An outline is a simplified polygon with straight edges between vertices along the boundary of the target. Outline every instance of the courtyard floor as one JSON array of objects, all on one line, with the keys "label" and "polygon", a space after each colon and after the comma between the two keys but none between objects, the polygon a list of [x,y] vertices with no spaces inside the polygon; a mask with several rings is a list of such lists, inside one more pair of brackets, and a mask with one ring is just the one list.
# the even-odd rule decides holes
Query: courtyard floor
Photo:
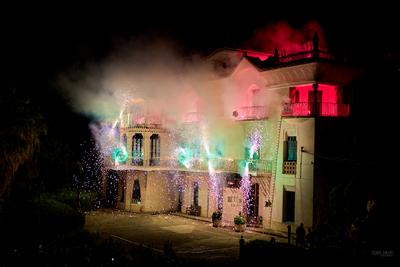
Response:
[{"label": "courtyard floor", "polygon": [[[179,258],[201,259],[209,261],[222,262],[235,266],[239,255],[239,240],[242,234],[245,242],[257,239],[270,240],[272,236],[266,234],[248,230],[242,233],[235,232],[231,227],[214,228],[210,222],[183,217],[182,214],[154,214],[140,213],[141,214],[112,210],[101,210],[86,214],[86,221],[85,228],[90,232],[99,234],[104,237],[109,237],[119,240],[127,245],[147,247],[157,253],[162,254],[166,243],[171,242],[173,249]],[[273,236],[277,242],[286,242],[285,238],[277,236]]]}]

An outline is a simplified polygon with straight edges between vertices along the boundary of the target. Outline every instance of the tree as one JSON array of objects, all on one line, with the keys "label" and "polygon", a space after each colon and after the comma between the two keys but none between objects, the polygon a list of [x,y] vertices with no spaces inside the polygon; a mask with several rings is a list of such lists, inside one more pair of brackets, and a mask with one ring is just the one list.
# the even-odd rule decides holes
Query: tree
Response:
[{"label": "tree", "polygon": [[40,137],[48,132],[42,115],[33,104],[31,98],[24,96],[15,88],[8,88],[0,92],[0,112],[2,128],[0,128],[0,201],[4,201],[8,198],[8,194],[16,173],[24,164],[33,159],[35,152],[38,151],[40,143]]}]

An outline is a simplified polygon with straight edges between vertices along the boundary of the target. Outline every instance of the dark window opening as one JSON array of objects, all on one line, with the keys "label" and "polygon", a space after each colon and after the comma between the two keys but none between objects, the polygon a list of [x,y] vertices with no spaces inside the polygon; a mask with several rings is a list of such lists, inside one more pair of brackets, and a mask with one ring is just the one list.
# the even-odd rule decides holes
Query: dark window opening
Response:
[{"label": "dark window opening", "polygon": [[143,135],[141,134],[135,134],[132,138],[132,164],[139,166],[143,166],[143,160],[144,156],[143,149]]},{"label": "dark window opening", "polygon": [[289,136],[287,142],[287,156],[286,160],[289,161],[296,161],[297,159],[297,141],[295,136]]},{"label": "dark window opening", "polygon": [[196,183],[193,183],[193,204],[196,208],[198,206],[199,202],[199,187],[198,182],[194,182]]},{"label": "dark window opening", "polygon": [[238,175],[230,175],[226,177],[226,187],[231,188],[240,188],[240,185],[242,177]]},{"label": "dark window opening", "polygon": [[295,216],[295,192],[289,191],[284,190],[283,201],[283,222],[294,222]]},{"label": "dark window opening", "polygon": [[285,174],[296,174],[297,162],[297,141],[295,136],[288,136],[287,140],[285,142],[284,140],[283,156],[283,160],[282,173]]},{"label": "dark window opening", "polygon": [[133,188],[132,193],[132,203],[136,204],[140,204],[141,200],[141,193],[139,180],[134,180]]},{"label": "dark window opening", "polygon": [[151,143],[150,146],[150,166],[158,166],[160,163],[160,139],[158,134],[153,134],[150,138]]}]

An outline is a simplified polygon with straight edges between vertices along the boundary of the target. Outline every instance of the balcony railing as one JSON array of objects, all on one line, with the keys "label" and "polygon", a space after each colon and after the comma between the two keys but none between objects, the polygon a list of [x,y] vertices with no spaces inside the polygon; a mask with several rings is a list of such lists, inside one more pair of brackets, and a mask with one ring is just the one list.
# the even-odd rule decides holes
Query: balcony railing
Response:
[{"label": "balcony railing", "polygon": [[272,161],[268,160],[251,160],[249,163],[249,170],[250,172],[263,173],[272,173]]},{"label": "balcony railing", "polygon": [[350,109],[349,104],[327,103],[317,103],[317,112],[314,112],[314,103],[310,102],[302,102],[298,103],[286,103],[283,105],[282,116],[312,116],[317,115],[322,116],[341,117],[345,117],[349,116]]},{"label": "balcony railing", "polygon": [[162,116],[152,115],[137,114],[132,116],[128,118],[127,116],[122,122],[121,127],[129,128],[132,127],[146,127],[150,126],[153,127],[157,127],[161,125],[162,123]]},{"label": "balcony railing", "polygon": [[296,174],[296,172],[297,162],[295,161],[284,161],[283,164],[282,173],[285,174]]},{"label": "balcony railing", "polygon": [[239,107],[234,110],[232,115],[234,116],[235,120],[255,120],[264,119],[268,117],[267,115],[267,111],[265,106],[249,106],[245,107]]},{"label": "balcony railing", "polygon": [[[239,173],[243,171],[243,168],[248,161],[249,172],[259,174],[272,172],[272,161],[268,160],[245,160],[223,159],[211,159],[211,165],[212,169],[217,172],[226,172]],[[193,159],[184,163],[180,162],[175,158],[161,160],[156,158],[146,160],[140,159],[132,159],[132,164],[124,164],[126,165],[142,167],[149,168],[159,168],[178,169],[182,169],[194,171],[201,171],[208,172],[210,171],[208,161],[204,159]]]},{"label": "balcony railing", "polygon": [[285,63],[299,60],[303,59],[312,58],[334,59],[334,56],[330,53],[326,51],[322,51],[320,50],[316,51],[312,50],[307,50],[309,51],[304,51],[290,54],[279,57],[279,63]]},{"label": "balcony railing", "polygon": [[310,116],[314,115],[313,108],[313,103],[303,102],[299,103],[286,103],[283,105],[282,116]]},{"label": "balcony railing", "polygon": [[186,123],[193,123],[201,121],[201,117],[202,118],[200,113],[198,112],[188,112],[190,113],[186,113],[183,117],[183,122]]}]

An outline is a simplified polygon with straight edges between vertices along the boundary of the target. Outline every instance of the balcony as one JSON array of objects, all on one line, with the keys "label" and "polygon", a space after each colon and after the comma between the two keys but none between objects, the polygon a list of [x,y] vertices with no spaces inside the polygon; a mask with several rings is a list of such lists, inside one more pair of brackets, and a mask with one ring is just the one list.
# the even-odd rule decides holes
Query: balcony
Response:
[{"label": "balcony", "polygon": [[[156,158],[145,160],[138,158],[132,159],[132,163],[121,164],[121,168],[132,166],[143,168],[159,168],[171,170],[183,170],[192,171],[209,172],[209,165],[207,160],[203,159],[193,159],[184,164],[180,162],[174,158],[166,159],[162,159]],[[212,159],[211,162],[212,169],[216,172],[220,172],[241,173],[243,170],[243,168],[248,162],[249,172],[256,175],[259,174],[263,174],[272,173],[272,161],[268,160],[245,160],[223,159]]]},{"label": "balcony", "polygon": [[232,115],[233,115],[235,120],[260,120],[268,118],[267,113],[266,107],[264,106],[249,106],[247,107],[239,107],[234,110]]},{"label": "balcony", "polygon": [[130,128],[134,127],[135,128],[160,127],[162,123],[162,117],[157,115],[152,115],[136,114],[125,118],[120,126],[126,128]]},{"label": "balcony", "polygon": [[295,161],[285,161],[283,162],[282,173],[285,174],[296,174],[296,172],[297,162]]},{"label": "balcony", "polygon": [[286,103],[283,105],[282,116],[288,116],[304,117],[317,115],[321,116],[332,117],[348,117],[350,112],[349,104],[325,103],[317,103],[317,114],[315,114],[314,109],[314,103],[310,102],[301,102],[299,103]]},{"label": "balcony", "polygon": [[186,113],[183,117],[183,122],[186,123],[193,123],[200,122],[202,117],[200,113],[198,112],[188,112],[190,113]]},{"label": "balcony", "polygon": [[263,173],[272,173],[272,161],[266,160],[250,160],[249,163],[249,170],[250,172]]},{"label": "balcony", "polygon": [[286,63],[311,58],[316,59],[314,58],[328,59],[332,60],[335,58],[332,54],[327,51],[317,50],[306,50],[308,51],[303,51],[286,55],[279,57],[278,62],[281,63]]}]

